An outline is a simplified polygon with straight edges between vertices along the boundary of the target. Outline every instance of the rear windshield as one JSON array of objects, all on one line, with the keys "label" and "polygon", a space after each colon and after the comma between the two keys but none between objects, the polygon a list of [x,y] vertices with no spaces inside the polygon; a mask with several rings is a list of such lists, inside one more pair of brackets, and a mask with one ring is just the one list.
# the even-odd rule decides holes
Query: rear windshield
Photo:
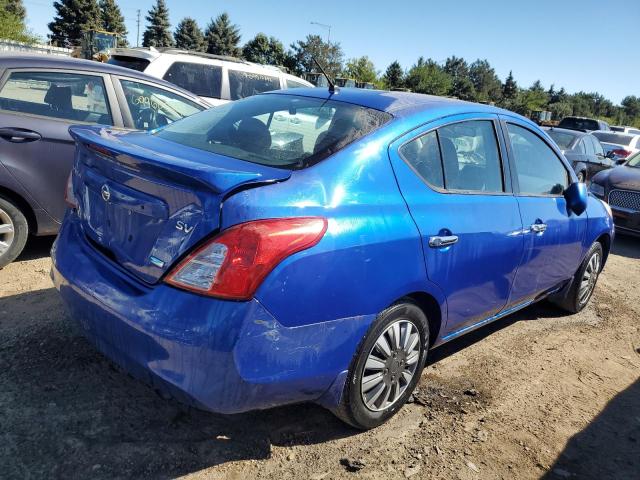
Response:
[{"label": "rear windshield", "polygon": [[626,146],[629,146],[635,137],[632,135],[627,135],[618,133],[600,132],[593,132],[593,135],[597,137],[601,142],[609,143]]},{"label": "rear windshield", "polygon": [[583,130],[599,130],[600,128],[598,122],[595,120],[589,119],[569,118],[565,118],[560,122],[558,126],[562,128],[567,128]]},{"label": "rear windshield", "polygon": [[553,130],[548,130],[547,132],[549,136],[553,139],[561,150],[569,150],[575,138],[575,135],[568,133],[564,132],[560,132]]},{"label": "rear windshield", "polygon": [[155,133],[158,137],[195,148],[268,166],[292,169],[305,168],[318,162],[378,128],[392,118],[390,114],[360,106],[335,101],[289,95],[270,94],[254,96],[243,100],[226,104],[174,123]]},{"label": "rear windshield", "polygon": [[111,56],[107,63],[135,70],[141,72],[143,72],[149,64],[149,60],[144,59],[135,57],[125,56],[119,55]]}]

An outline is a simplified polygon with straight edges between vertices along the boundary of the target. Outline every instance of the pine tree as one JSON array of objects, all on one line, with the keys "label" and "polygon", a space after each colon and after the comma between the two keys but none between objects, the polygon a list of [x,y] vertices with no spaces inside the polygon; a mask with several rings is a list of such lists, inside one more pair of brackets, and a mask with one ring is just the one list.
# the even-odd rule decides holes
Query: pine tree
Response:
[{"label": "pine tree", "polygon": [[164,0],[157,0],[156,5],[153,6],[145,18],[149,23],[143,35],[143,46],[148,47],[172,47],[174,43],[170,29],[169,14],[168,9]]},{"label": "pine tree", "polygon": [[508,77],[507,77],[503,86],[502,91],[503,98],[508,99],[514,99],[517,95],[518,91],[518,87],[516,82],[513,76],[512,71],[510,71]]},{"label": "pine tree", "polygon": [[472,101],[476,99],[476,94],[474,86],[470,78],[470,70],[466,61],[462,58],[454,56],[447,58],[443,70],[452,77],[452,85],[450,95],[463,100],[468,100]]},{"label": "pine tree", "polygon": [[82,38],[82,33],[86,30],[101,28],[100,8],[96,0],[62,0],[55,1],[53,5],[56,11],[56,17],[47,25],[52,34],[51,41],[60,46],[75,46],[80,45]]},{"label": "pine tree", "polygon": [[175,31],[174,35],[176,47],[182,49],[196,51],[205,51],[205,45],[204,36],[195,19],[188,17],[186,17],[179,23]]},{"label": "pine tree", "polygon": [[25,22],[26,18],[26,10],[22,0],[7,0],[4,6],[5,10],[19,19],[20,21]]},{"label": "pine tree", "polygon": [[392,89],[402,88],[404,84],[404,73],[399,62],[394,60],[388,67],[385,72],[383,76],[383,80],[387,89]]},{"label": "pine tree", "polygon": [[127,36],[128,32],[124,22],[124,18],[119,7],[115,2],[115,0],[100,0],[99,5],[102,24],[102,29],[108,32],[113,32],[118,34],[118,46],[123,47],[128,46]]},{"label": "pine tree", "polygon": [[238,45],[240,41],[241,37],[238,26],[231,23],[230,18],[226,12],[220,15],[208,25],[205,35],[207,44],[207,52],[213,54],[239,57],[242,52]]},{"label": "pine tree", "polygon": [[257,63],[271,65],[283,65],[285,60],[286,55],[283,44],[274,37],[268,37],[262,33],[258,33],[254,38],[245,44],[242,50],[242,55],[246,60]]}]

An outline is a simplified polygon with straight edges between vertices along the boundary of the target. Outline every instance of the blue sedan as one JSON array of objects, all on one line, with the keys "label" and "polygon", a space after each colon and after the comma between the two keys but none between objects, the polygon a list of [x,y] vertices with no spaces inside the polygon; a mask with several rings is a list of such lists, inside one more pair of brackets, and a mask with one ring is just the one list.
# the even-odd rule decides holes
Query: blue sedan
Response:
[{"label": "blue sedan", "polygon": [[398,412],[416,386],[430,349],[545,298],[574,314],[585,307],[607,258],[615,230],[608,206],[588,193],[552,140],[530,120],[493,107],[416,94],[350,89],[335,91],[317,88],[282,91],[259,95],[194,115],[151,133],[127,132],[92,126],[71,127],[77,146],[75,164],[67,190],[68,211],[52,253],[54,282],[71,314],[98,349],[133,374],[188,403],[215,412],[232,413],[306,401],[318,402],[355,427],[373,428]]}]

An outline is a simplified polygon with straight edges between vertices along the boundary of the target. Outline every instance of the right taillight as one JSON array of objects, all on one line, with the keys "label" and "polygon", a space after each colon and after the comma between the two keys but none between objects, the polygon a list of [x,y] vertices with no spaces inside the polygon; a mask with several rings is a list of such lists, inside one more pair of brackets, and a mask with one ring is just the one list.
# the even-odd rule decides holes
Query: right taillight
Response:
[{"label": "right taillight", "polygon": [[624,158],[628,157],[631,153],[631,152],[624,149],[616,149],[612,151],[612,154],[619,157]]},{"label": "right taillight", "polygon": [[169,284],[179,288],[211,296],[237,300],[245,300],[251,298],[263,279],[283,260],[293,254],[314,246],[321,240],[327,229],[327,220],[319,217],[299,217],[295,218],[269,219],[253,221],[231,227],[190,254],[171,271],[165,280]]}]

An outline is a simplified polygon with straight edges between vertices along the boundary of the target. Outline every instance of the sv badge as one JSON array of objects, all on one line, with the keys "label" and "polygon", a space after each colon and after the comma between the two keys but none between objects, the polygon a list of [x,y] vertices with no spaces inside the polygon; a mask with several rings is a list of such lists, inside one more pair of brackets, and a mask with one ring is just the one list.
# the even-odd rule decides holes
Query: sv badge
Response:
[{"label": "sv badge", "polygon": [[185,222],[181,221],[177,221],[176,224],[176,229],[185,233],[185,234],[189,234],[194,228],[195,227],[189,225]]}]

